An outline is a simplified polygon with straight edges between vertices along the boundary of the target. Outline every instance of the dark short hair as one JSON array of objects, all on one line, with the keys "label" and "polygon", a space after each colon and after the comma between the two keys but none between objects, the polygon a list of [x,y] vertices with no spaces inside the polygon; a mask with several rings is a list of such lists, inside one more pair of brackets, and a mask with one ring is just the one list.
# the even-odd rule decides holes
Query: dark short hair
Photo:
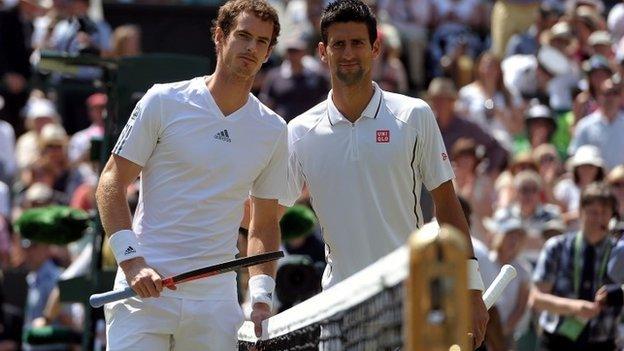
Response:
[{"label": "dark short hair", "polygon": [[249,12],[264,21],[271,22],[273,23],[273,31],[270,45],[273,46],[277,43],[277,39],[280,32],[280,25],[278,16],[276,10],[265,0],[230,0],[222,6],[219,9],[217,18],[213,22],[211,32],[214,38],[216,27],[221,28],[225,36],[228,36],[236,22],[237,19],[240,14],[245,12]]},{"label": "dark short hair", "polygon": [[345,23],[349,22],[364,23],[367,27],[369,35],[369,39],[371,44],[375,42],[377,38],[377,21],[375,16],[369,6],[361,0],[337,0],[326,6],[321,15],[321,34],[323,43],[328,43],[328,36],[327,32],[329,27],[335,23]]},{"label": "dark short hair", "polygon": [[580,206],[582,208],[594,203],[600,203],[604,205],[609,206],[613,211],[614,216],[617,212],[618,202],[609,185],[603,182],[593,182],[586,186],[581,193]]}]

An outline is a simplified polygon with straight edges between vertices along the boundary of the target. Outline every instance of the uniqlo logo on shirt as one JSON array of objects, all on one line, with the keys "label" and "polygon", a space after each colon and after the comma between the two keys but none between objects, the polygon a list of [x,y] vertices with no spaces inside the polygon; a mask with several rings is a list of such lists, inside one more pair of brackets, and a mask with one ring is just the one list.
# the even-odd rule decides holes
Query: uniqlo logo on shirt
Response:
[{"label": "uniqlo logo on shirt", "polygon": [[379,143],[389,143],[390,139],[390,131],[388,130],[377,130],[376,133],[376,142]]}]

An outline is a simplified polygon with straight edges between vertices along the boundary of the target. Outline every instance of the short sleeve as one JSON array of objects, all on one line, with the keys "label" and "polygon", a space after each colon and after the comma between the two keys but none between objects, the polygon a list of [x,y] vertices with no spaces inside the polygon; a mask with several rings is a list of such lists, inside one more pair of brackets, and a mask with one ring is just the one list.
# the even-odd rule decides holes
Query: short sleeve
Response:
[{"label": "short sleeve", "polygon": [[560,248],[559,241],[555,237],[546,242],[541,252],[533,273],[533,283],[549,283],[554,284],[558,267],[558,260],[557,249]]},{"label": "short sleeve", "polygon": [[162,113],[160,98],[156,92],[155,88],[151,88],[136,105],[132,113],[118,139],[112,153],[129,160],[141,166],[145,166],[157,143],[160,134]]},{"label": "short sleeve", "polygon": [[266,166],[254,181],[251,191],[252,196],[265,199],[279,199],[283,197],[285,192],[285,186],[287,182],[288,143],[287,138],[287,129],[285,124],[281,133],[277,140],[272,154]]},{"label": "short sleeve", "polygon": [[439,186],[443,183],[454,178],[454,174],[452,168],[440,131],[434,116],[429,106],[425,106],[413,112],[417,114],[418,122],[418,126],[416,145],[415,165],[419,172],[426,188],[431,191]]}]

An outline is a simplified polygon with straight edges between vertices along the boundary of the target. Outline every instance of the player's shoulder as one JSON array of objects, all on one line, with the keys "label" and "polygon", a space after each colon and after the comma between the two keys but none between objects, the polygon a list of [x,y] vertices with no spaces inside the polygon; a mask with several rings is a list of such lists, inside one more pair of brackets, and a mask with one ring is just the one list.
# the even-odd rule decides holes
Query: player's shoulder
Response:
[{"label": "player's shoulder", "polygon": [[259,122],[270,128],[273,128],[279,130],[284,130],[287,128],[285,120],[281,116],[265,105],[257,98],[252,94],[250,92],[249,97],[249,107],[251,111],[252,116]]},{"label": "player's shoulder", "polygon": [[573,242],[576,237],[577,233],[574,231],[552,237],[547,240],[544,245],[544,250],[550,251],[559,250],[563,250],[567,248]]},{"label": "player's shoulder", "polygon": [[291,140],[298,140],[310,132],[321,122],[323,118],[327,118],[327,100],[324,100],[295,118],[288,123],[288,127],[289,135]]},{"label": "player's shoulder", "polygon": [[158,100],[161,106],[166,105],[165,106],[173,104],[187,104],[192,97],[198,94],[193,94],[193,90],[197,89],[195,86],[196,80],[202,78],[193,78],[195,79],[165,83],[158,83],[149,88],[142,99],[146,103],[151,103],[156,99]]},{"label": "player's shoulder", "polygon": [[388,111],[397,119],[409,124],[416,126],[422,123],[423,119],[430,118],[433,116],[431,109],[427,103],[422,99],[391,92],[384,91],[383,94],[384,103]]}]

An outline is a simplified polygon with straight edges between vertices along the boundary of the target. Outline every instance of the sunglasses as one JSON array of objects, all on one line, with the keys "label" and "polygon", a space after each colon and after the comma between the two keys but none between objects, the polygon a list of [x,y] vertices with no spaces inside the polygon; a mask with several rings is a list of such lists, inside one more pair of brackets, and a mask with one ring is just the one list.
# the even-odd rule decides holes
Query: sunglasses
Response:
[{"label": "sunglasses", "polygon": [[524,194],[534,194],[538,192],[539,190],[538,188],[534,187],[521,187],[518,189],[519,193]]},{"label": "sunglasses", "polygon": [[604,96],[619,96],[620,94],[620,90],[616,89],[611,89],[602,92],[600,93]]},{"label": "sunglasses", "polygon": [[552,155],[546,155],[542,157],[539,160],[540,163],[551,163],[555,161],[556,159],[556,157]]}]

